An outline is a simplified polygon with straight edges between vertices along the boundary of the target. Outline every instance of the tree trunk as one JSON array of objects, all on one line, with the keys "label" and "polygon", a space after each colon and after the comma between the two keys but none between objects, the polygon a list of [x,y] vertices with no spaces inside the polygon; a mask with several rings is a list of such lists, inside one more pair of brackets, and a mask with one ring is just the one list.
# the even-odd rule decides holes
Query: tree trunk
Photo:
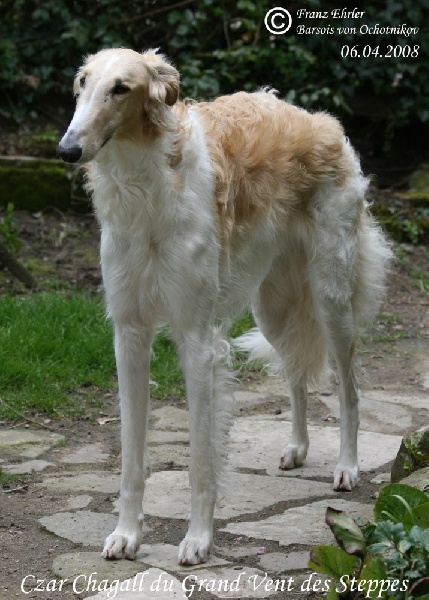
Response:
[{"label": "tree trunk", "polygon": [[29,289],[33,289],[37,287],[37,282],[32,276],[13,256],[8,250],[4,244],[0,240],[0,267],[5,267]]}]

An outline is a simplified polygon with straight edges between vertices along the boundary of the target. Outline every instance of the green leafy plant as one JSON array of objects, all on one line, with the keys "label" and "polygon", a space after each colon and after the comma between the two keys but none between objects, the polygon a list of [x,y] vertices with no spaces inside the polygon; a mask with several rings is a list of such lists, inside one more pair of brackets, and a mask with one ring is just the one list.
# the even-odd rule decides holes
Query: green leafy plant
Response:
[{"label": "green leafy plant", "polygon": [[13,218],[14,210],[14,204],[9,203],[4,211],[0,207],[0,240],[6,247],[9,251],[13,253],[20,249],[22,244],[17,234]]},{"label": "green leafy plant", "polygon": [[326,512],[326,521],[334,535],[339,547],[331,546],[317,546],[312,549],[309,566],[318,572],[327,575],[332,582],[327,598],[331,600],[353,600],[363,598],[395,598],[395,600],[429,600],[429,496],[420,490],[404,484],[391,484],[382,489],[374,509],[374,520],[361,528],[346,512],[328,508]]},{"label": "green leafy plant", "polygon": [[[302,5],[294,0],[287,4],[294,19],[293,29],[286,35],[271,35],[264,26],[264,16],[273,5],[272,0],[239,0],[234,3],[223,0],[156,0],[102,0],[92,3],[81,0],[46,0],[42,3],[31,0],[4,0],[0,22],[0,113],[21,122],[41,111],[44,103],[59,95],[64,106],[71,97],[70,90],[73,73],[80,64],[83,55],[107,47],[124,45],[136,49],[159,47],[171,57],[181,72],[183,96],[206,97],[242,90],[254,90],[263,85],[271,85],[291,101],[308,107],[327,109],[346,116],[352,112],[375,122],[382,120],[385,137],[392,139],[396,128],[411,122],[429,123],[427,100],[429,93],[429,79],[419,76],[420,64],[429,51],[429,37],[424,35],[427,25],[428,0],[417,3],[413,0],[394,1],[384,0],[365,6],[364,24],[378,23],[382,26],[402,23],[421,28],[417,37],[392,34],[387,41],[395,48],[407,48],[392,60],[373,57],[366,60],[340,57],[342,44],[363,46],[367,43],[358,31],[343,36],[300,34],[296,27],[310,23],[296,16]],[[334,1],[309,0],[308,8],[315,13],[329,11],[338,7]],[[386,36],[375,34],[371,36],[371,47],[386,51]],[[334,26],[356,27],[354,20],[337,19]],[[323,19],[311,19],[311,27],[324,27],[328,23]]]}]

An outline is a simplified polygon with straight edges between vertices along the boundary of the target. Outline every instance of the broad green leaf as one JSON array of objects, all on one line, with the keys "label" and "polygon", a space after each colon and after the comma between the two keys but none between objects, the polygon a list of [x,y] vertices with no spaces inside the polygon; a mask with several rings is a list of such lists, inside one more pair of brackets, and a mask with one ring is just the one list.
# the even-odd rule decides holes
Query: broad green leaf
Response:
[{"label": "broad green leaf", "polygon": [[418,545],[422,547],[429,553],[429,528],[424,528],[418,525],[412,527],[410,531],[410,540]]},{"label": "broad green leaf", "polygon": [[[384,520],[389,519],[395,522],[403,522],[407,513],[410,517],[409,510],[413,511],[417,506],[428,503],[426,494],[420,490],[404,484],[390,484],[383,488],[380,493],[379,497],[374,508],[374,514],[377,520]],[[401,498],[400,500],[397,496]]]},{"label": "broad green leaf", "polygon": [[338,600],[339,598],[338,594],[336,591],[335,586],[336,585],[332,584],[328,593],[326,597],[326,600]]},{"label": "broad green leaf", "polygon": [[343,576],[352,574],[356,567],[359,560],[354,556],[348,554],[343,550],[339,548],[331,546],[317,546],[311,549],[310,555],[309,568],[313,569],[320,573],[339,579]]},{"label": "broad green leaf", "polygon": [[386,592],[381,592],[380,587],[377,582],[385,581],[388,579],[383,561],[379,558],[373,558],[366,563],[361,572],[360,576],[360,580],[364,580],[367,582],[365,586],[366,596],[368,598],[386,598],[387,596]]},{"label": "broad green leaf", "polygon": [[413,508],[413,514],[412,516],[407,513],[404,518],[405,524],[409,526],[415,525],[419,526],[424,529],[429,529],[429,502],[426,502],[417,506]]},{"label": "broad green leaf", "polygon": [[344,512],[331,507],[328,507],[326,511],[326,522],[329,526],[341,548],[345,550],[349,554],[355,555],[362,559],[365,555],[366,549],[365,539],[361,530],[351,517]]}]

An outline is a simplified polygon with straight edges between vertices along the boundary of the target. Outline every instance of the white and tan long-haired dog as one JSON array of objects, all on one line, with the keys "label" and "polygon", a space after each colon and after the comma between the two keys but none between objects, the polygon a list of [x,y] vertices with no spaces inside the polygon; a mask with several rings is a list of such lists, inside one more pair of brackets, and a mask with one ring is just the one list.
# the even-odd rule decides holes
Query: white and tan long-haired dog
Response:
[{"label": "white and tan long-haired dog", "polygon": [[328,352],[335,358],[340,381],[341,437],[339,460],[334,473],[334,489],[349,490],[358,482],[357,434],[358,426],[358,388],[353,365],[358,323],[375,312],[382,293],[389,247],[367,210],[365,195],[368,183],[361,173],[359,162],[338,121],[325,113],[312,114],[283,102],[270,92],[238,93],[209,102],[186,104],[178,102],[179,73],[164,57],[151,50],[142,54],[126,49],[108,49],[88,57],[76,77],[74,88],[77,99],[75,114],[59,146],[59,155],[68,162],[87,165],[87,175],[101,229],[101,260],[108,312],[114,324],[122,426],[122,475],[119,523],[105,541],[104,558],[133,558],[142,541],[145,443],[149,410],[149,379],[151,346],[158,321],[169,321],[184,371],[190,412],[190,448],[191,518],[188,531],[179,548],[179,563],[194,564],[206,561],[213,543],[213,514],[224,458],[224,420],[220,413],[226,344],[219,336],[219,326],[251,305],[259,329],[242,338],[240,345],[258,357],[275,352],[290,385],[293,426],[292,437],[281,453],[280,468],[290,469],[303,464],[309,444],[306,422],[307,384],[322,372]]}]

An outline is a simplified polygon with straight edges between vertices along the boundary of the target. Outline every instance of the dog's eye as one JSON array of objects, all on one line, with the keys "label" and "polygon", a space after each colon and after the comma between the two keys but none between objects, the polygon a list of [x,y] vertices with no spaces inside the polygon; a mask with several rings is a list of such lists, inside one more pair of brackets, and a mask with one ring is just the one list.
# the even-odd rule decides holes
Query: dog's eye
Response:
[{"label": "dog's eye", "polygon": [[86,77],[84,76],[80,78],[80,87],[83,88],[85,84]]},{"label": "dog's eye", "polygon": [[129,89],[128,87],[121,84],[116,84],[112,90],[112,94],[115,95],[123,95],[129,92],[130,87]]}]

